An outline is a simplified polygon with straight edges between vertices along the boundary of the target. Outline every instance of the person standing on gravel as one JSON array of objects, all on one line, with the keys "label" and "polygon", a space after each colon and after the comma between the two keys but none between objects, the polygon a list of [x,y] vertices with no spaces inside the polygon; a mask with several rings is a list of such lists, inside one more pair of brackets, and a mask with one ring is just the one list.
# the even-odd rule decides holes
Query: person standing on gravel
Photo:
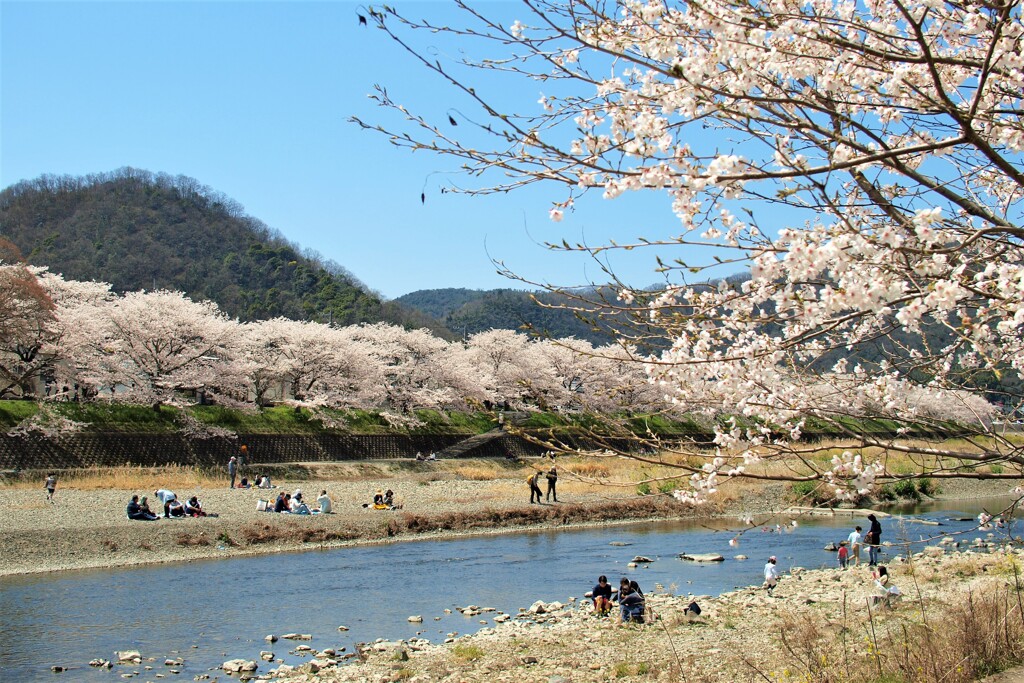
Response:
[{"label": "person standing on gravel", "polygon": [[558,502],[557,497],[556,487],[558,476],[555,466],[552,466],[546,474],[547,485],[546,500],[554,500],[554,502]]},{"label": "person standing on gravel", "polygon": [[541,472],[534,472],[527,478],[527,483],[530,488],[530,503],[533,504],[536,498],[536,503],[541,504],[543,501],[543,494],[539,486],[538,480],[541,476]]},{"label": "person standing on gravel", "polygon": [[45,481],[44,488],[46,489],[47,493],[46,499],[52,503],[57,481],[56,474],[50,473]]},{"label": "person standing on gravel", "polygon": [[850,547],[850,556],[849,561],[851,565],[859,565],[860,559],[860,553],[862,542],[862,528],[859,526],[855,526],[855,530],[849,535],[848,540]]},{"label": "person standing on gravel", "polygon": [[881,531],[881,525],[874,514],[869,514],[868,519],[871,523],[867,534],[865,538],[865,542],[868,546],[869,560],[869,566],[877,566],[879,557]]},{"label": "person standing on gravel", "polygon": [[231,456],[228,463],[227,467],[230,480],[229,488],[233,489],[235,486],[235,481],[237,473],[238,465],[237,460],[235,456]]},{"label": "person standing on gravel", "polygon": [[176,494],[170,490],[164,489],[159,489],[154,492],[154,496],[164,505],[164,518],[170,518],[170,503],[176,500]]},{"label": "person standing on gravel", "polygon": [[775,556],[771,556],[764,567],[764,586],[767,590],[768,596],[773,597],[773,592],[778,583],[780,575],[777,565],[777,559]]}]

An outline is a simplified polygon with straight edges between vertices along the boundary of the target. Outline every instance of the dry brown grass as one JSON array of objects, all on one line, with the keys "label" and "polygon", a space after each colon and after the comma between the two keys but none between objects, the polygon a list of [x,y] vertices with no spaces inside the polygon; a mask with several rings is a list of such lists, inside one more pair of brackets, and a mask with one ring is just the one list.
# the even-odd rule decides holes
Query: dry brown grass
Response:
[{"label": "dry brown grass", "polygon": [[[210,488],[225,486],[227,479],[223,473],[208,470],[193,466],[146,467],[140,466],[121,466],[123,467],[74,469],[65,470],[59,473],[56,497],[59,499],[61,488],[72,488],[80,490],[154,490],[160,488],[183,489],[206,487]],[[7,488],[22,489],[42,488],[45,474],[38,481],[23,478],[7,482]]]},{"label": "dry brown grass", "polygon": [[500,470],[495,466],[488,466],[481,464],[457,466],[452,472],[457,477],[465,480],[480,481],[491,481],[500,478],[507,477],[506,473]]},{"label": "dry brown grass", "polygon": [[756,664],[756,670],[791,671],[791,679],[816,683],[845,683],[849,681],[885,681],[966,683],[1019,664],[1024,658],[1024,618],[1020,583],[1013,579],[1008,584],[991,582],[968,592],[953,604],[935,603],[905,598],[903,604],[894,609],[879,608],[868,612],[852,605],[836,614],[828,615],[805,611],[780,611],[779,633],[782,645],[775,660]]}]

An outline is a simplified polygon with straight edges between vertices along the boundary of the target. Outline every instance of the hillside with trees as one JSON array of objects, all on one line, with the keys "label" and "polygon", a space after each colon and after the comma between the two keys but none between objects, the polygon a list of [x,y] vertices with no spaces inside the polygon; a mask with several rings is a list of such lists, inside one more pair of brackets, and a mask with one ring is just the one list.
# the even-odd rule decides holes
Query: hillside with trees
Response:
[{"label": "hillside with trees", "polygon": [[259,220],[245,214],[238,203],[191,178],[123,168],[113,172],[79,177],[47,175],[13,185],[0,192],[0,236],[14,244],[29,264],[45,266],[74,280],[110,282],[116,292],[164,289],[182,291],[192,299],[214,301],[224,313],[244,321],[279,317],[342,324],[383,321],[406,327],[427,327],[444,336],[451,336],[437,322],[420,312],[381,299],[342,267],[310,251],[303,251]]},{"label": "hillside with trees", "polygon": [[519,330],[542,336],[556,338],[574,337],[595,344],[605,344],[614,339],[607,322],[591,320],[597,316],[570,311],[571,302],[566,296],[542,291],[533,292],[513,289],[475,290],[459,288],[417,290],[398,298],[396,302],[438,319],[455,334],[464,336],[495,329]]}]

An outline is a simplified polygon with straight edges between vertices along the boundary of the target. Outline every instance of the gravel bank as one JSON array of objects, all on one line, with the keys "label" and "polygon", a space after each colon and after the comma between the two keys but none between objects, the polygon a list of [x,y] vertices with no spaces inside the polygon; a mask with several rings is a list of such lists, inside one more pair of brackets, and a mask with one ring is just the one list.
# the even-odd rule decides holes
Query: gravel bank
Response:
[{"label": "gravel bank", "polygon": [[[120,566],[300,550],[369,542],[392,542],[406,537],[449,536],[461,533],[492,533],[513,528],[575,524],[591,511],[599,518],[619,517],[621,505],[634,505],[639,498],[631,493],[600,491],[589,485],[571,481],[559,482],[559,503],[529,506],[527,485],[518,479],[472,481],[453,479],[430,480],[282,481],[279,489],[177,489],[179,500],[197,494],[205,509],[217,517],[136,521],[126,519],[125,506],[133,493],[149,496],[151,509],[163,515],[151,491],[100,490],[81,491],[59,486],[53,503],[46,502],[44,490],[0,489],[0,551],[5,559],[0,575]],[[296,516],[257,512],[257,500],[275,497],[280,490],[291,492],[300,487],[306,499],[314,502],[321,489],[327,490],[335,505],[333,515]],[[647,512],[642,505],[621,514],[623,518],[661,518],[693,513],[665,496],[652,496]],[[363,508],[377,489],[395,489],[402,510],[378,511]],[[451,529],[431,529],[430,520],[440,520]],[[461,516],[485,518],[472,521],[472,530]]]}]

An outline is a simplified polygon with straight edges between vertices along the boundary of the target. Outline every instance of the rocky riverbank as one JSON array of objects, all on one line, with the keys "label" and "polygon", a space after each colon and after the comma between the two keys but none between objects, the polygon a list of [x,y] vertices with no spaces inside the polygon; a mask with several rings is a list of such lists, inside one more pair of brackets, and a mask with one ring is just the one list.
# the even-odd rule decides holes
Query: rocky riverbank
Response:
[{"label": "rocky riverbank", "polygon": [[[439,645],[423,640],[370,642],[344,657],[356,660],[340,666],[338,658],[306,646],[310,661],[298,667],[262,662],[252,676],[292,683],[387,683],[401,681],[544,681],[551,683],[602,681],[621,678],[655,681],[736,681],[875,680],[879,673],[918,668],[918,678],[883,678],[887,680],[939,680],[938,674],[949,667],[949,681],[973,680],[996,660],[1008,667],[1020,662],[1024,625],[1019,609],[1020,574],[1024,552],[996,542],[991,547],[962,552],[946,552],[951,544],[936,546],[910,558],[899,558],[889,566],[892,582],[904,594],[889,606],[874,600],[877,591],[869,568],[806,570],[795,568],[782,579],[773,597],[757,586],[717,596],[672,595],[659,586],[649,592],[648,602],[657,618],[652,624],[622,626],[616,618],[595,617],[587,600],[572,597],[567,604],[538,602],[514,615],[488,614],[488,607],[465,607],[490,618],[490,625],[473,635],[449,639]],[[975,652],[968,661],[956,661],[961,647],[976,648],[970,634],[987,639],[989,652]],[[685,610],[694,599],[702,609],[699,617]],[[987,632],[981,620],[1003,621]],[[922,634],[931,642],[927,647],[913,640]]]}]

